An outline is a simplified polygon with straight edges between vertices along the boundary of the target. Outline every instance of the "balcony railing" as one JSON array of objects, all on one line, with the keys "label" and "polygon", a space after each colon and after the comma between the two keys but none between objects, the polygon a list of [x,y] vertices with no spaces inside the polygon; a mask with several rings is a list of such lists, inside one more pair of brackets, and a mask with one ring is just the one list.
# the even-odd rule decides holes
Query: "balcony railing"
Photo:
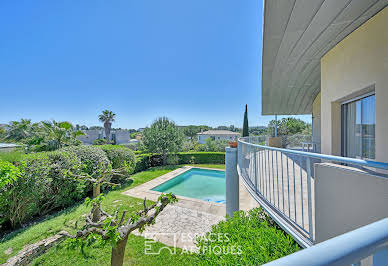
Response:
[{"label": "balcony railing", "polygon": [[329,162],[341,164],[345,164],[368,169],[381,169],[388,170],[388,164],[379,162],[362,160],[300,151],[297,150],[277,148],[261,145],[263,140],[256,137],[239,138],[238,153],[238,167],[239,173],[243,180],[245,185],[250,193],[284,230],[290,234],[298,243],[304,247],[308,247],[314,244],[314,219],[315,215],[314,202],[314,163]]},{"label": "balcony railing", "polygon": [[317,265],[361,265],[361,261],[371,255],[368,265],[387,265],[388,253],[388,218],[385,219],[381,220],[336,237],[325,241],[321,243],[290,255],[279,259],[267,264],[268,266],[277,265],[308,265],[312,266]]}]

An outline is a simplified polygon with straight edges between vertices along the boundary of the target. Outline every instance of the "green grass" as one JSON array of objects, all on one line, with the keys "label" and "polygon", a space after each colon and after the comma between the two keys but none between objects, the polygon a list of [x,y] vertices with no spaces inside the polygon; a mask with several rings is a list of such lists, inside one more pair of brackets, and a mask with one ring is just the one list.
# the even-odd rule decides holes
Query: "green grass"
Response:
[{"label": "green grass", "polygon": [[[223,256],[187,254],[178,249],[176,254],[171,254],[166,248],[158,255],[151,255],[145,254],[145,238],[138,236],[130,235],[126,247],[124,265],[199,265],[220,264],[224,265],[247,264],[251,265],[264,263],[291,253],[299,249],[296,243],[278,227],[271,224],[263,223],[262,219],[263,215],[256,215],[251,211],[249,216],[242,213],[240,218],[235,217],[214,227],[211,232],[230,234],[230,243],[201,243],[210,247],[218,244],[223,247],[237,244],[243,247],[242,255],[227,255]],[[53,235],[63,230],[73,233],[85,223],[82,215],[88,213],[91,209],[83,204],[78,204],[31,226],[13,233],[0,241],[0,264],[5,262],[10,257],[14,255],[26,245],[33,243]],[[62,243],[52,248],[46,253],[34,259],[30,265],[109,265],[111,256],[111,245],[86,247],[83,253],[78,249],[69,249]],[[118,205],[122,205],[122,211],[126,210],[130,214],[142,208],[142,200],[121,194],[124,191],[181,167],[175,166],[156,167],[133,175],[127,184],[106,194],[106,198],[103,202],[103,207],[106,211],[113,212]],[[225,165],[198,164],[193,166],[220,169],[225,169]],[[166,245],[158,242],[152,245],[154,251]],[[13,251],[9,256],[3,252],[12,246]]]},{"label": "green grass", "polygon": [[[80,228],[84,223],[84,218],[81,216],[91,210],[83,204],[69,208],[32,226],[17,231],[9,235],[0,242],[0,263],[4,263],[9,257],[13,256],[26,245],[33,243],[53,235],[64,229],[73,234],[77,229],[74,227]],[[64,247],[61,243],[57,248],[53,248],[43,255],[34,260],[33,264],[50,265],[106,265],[110,263],[110,255],[111,249],[109,246],[103,247],[90,247],[86,249],[86,254],[81,254],[80,250],[70,250]],[[130,214],[142,208],[142,200],[121,194],[124,191],[165,174],[180,167],[181,166],[167,166],[163,167],[156,167],[133,175],[130,182],[116,190],[108,192],[102,205],[105,210],[112,213],[118,205],[122,205],[121,211],[126,210]],[[125,264],[150,265],[167,265],[196,264],[197,256],[188,254],[176,255],[171,255],[165,250],[160,256],[148,255],[144,255],[144,238],[135,236],[131,236],[128,241],[125,258]],[[13,252],[9,255],[3,252],[12,246]],[[222,168],[220,165],[200,165],[205,167]],[[160,242],[159,246],[164,246]]]},{"label": "green grass", "polygon": [[25,153],[21,150],[17,149],[17,150],[1,152],[0,150],[0,160],[7,161],[13,163],[21,161],[22,157],[24,154]]}]

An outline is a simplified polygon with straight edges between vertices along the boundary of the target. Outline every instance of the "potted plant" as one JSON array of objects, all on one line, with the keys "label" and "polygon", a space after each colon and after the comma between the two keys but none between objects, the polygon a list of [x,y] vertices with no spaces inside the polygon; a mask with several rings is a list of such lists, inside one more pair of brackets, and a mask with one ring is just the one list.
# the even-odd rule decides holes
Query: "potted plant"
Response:
[{"label": "potted plant", "polygon": [[227,144],[229,144],[229,147],[233,148],[237,148],[237,141],[231,141]]}]

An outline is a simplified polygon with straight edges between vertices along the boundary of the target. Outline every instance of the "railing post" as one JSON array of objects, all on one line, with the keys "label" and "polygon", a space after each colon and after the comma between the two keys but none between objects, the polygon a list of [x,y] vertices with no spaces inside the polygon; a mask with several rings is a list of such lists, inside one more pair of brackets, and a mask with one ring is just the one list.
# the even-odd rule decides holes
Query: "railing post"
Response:
[{"label": "railing post", "polygon": [[[225,160],[225,164],[226,172],[225,170],[226,184],[226,214],[230,217],[232,217],[234,212],[239,210],[239,178],[237,170],[237,148],[226,147]],[[242,160],[244,158],[239,158]]]},{"label": "railing post", "polygon": [[311,181],[312,176],[311,173],[311,162],[309,157],[306,157],[307,178],[307,182],[308,198],[308,212],[309,230],[309,237],[312,243],[313,242],[314,244],[314,240],[313,231],[314,230],[312,216],[312,200]]}]

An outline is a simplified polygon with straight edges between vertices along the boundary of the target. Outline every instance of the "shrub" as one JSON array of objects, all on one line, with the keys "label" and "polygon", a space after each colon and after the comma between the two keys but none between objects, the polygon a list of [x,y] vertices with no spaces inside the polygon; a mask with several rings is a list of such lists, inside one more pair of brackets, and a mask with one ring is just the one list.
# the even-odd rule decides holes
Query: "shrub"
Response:
[{"label": "shrub", "polygon": [[93,141],[93,145],[103,145],[108,143],[106,139],[97,139]]},{"label": "shrub", "polygon": [[20,175],[20,170],[10,162],[0,160],[0,189],[1,189],[6,186],[6,185],[11,184],[17,180]]},{"label": "shrub", "polygon": [[133,151],[137,151],[139,146],[139,142],[136,142],[134,143],[121,144],[119,145],[130,149]]},{"label": "shrub", "polygon": [[145,170],[151,167],[154,167],[163,165],[163,160],[162,155],[158,154],[152,154],[147,153],[143,154],[140,154],[136,156],[136,163],[134,172],[144,171]]},{"label": "shrub", "polygon": [[137,155],[135,161],[135,165],[134,172],[138,172],[143,171],[149,168],[150,167],[149,160],[151,155],[149,154],[139,154],[141,155]]},{"label": "shrub", "polygon": [[76,181],[72,176],[81,173],[81,164],[77,157],[72,153],[61,151],[47,152],[33,154],[25,156],[20,165],[21,175],[15,182],[6,186],[0,193],[0,212],[3,216],[4,220],[9,220],[13,228],[27,221],[36,215],[44,215],[53,210],[72,205],[76,201],[81,199],[85,195],[83,182]]},{"label": "shrub", "polygon": [[288,235],[277,226],[264,212],[260,207],[249,211],[248,214],[242,211],[234,213],[233,218],[223,221],[212,227],[211,232],[207,233],[205,237],[198,238],[198,246],[200,250],[201,265],[256,265],[263,264],[268,262],[290,254],[299,250],[298,244]]},{"label": "shrub", "polygon": [[167,163],[169,165],[178,165],[179,163],[179,159],[178,155],[174,154],[170,154],[169,156],[168,154]]},{"label": "shrub", "polygon": [[[113,169],[122,169],[124,173],[128,174],[132,173],[135,167],[135,156],[133,152],[128,148],[122,146],[110,145],[102,145],[101,148],[106,154],[111,163]],[[113,183],[114,182],[122,182],[122,177],[118,175],[112,178]]]},{"label": "shrub", "polygon": [[128,165],[133,169],[135,162],[135,157],[133,152],[128,148],[122,146],[110,145],[103,145],[99,147],[106,153],[106,154],[112,165],[113,170],[114,169],[121,168],[127,165]]},{"label": "shrub", "polygon": [[70,152],[76,155],[83,165],[82,169],[84,173],[94,176],[100,171],[104,171],[110,167],[110,162],[105,152],[101,148],[94,146],[79,145],[81,146],[70,146],[62,149],[62,150]]}]

